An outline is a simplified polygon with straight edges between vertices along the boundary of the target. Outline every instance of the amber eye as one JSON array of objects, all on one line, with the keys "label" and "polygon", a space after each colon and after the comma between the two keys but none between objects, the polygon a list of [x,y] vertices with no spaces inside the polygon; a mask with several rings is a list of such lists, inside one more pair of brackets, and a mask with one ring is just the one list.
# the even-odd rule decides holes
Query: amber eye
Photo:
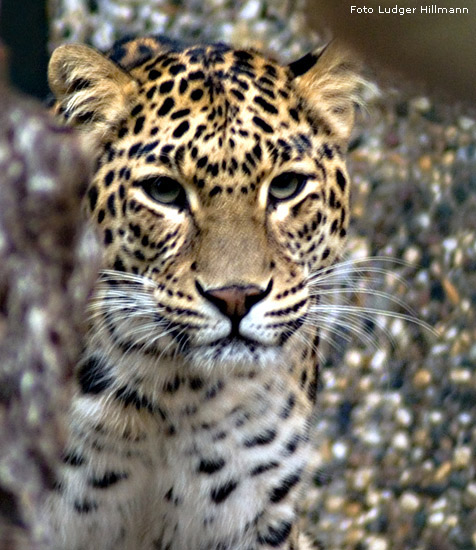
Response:
[{"label": "amber eye", "polygon": [[270,201],[274,202],[286,200],[290,199],[297,195],[303,188],[308,179],[308,175],[292,172],[285,172],[274,178],[271,182],[268,191]]},{"label": "amber eye", "polygon": [[186,206],[187,202],[185,190],[180,183],[173,179],[165,176],[154,176],[140,181],[138,184],[152,199],[163,204],[182,208]]}]

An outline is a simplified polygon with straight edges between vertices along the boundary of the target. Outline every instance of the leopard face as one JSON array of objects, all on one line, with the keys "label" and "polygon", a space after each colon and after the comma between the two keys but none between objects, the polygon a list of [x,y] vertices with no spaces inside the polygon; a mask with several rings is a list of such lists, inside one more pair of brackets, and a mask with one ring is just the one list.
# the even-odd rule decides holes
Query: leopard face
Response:
[{"label": "leopard face", "polygon": [[311,346],[314,333],[306,314],[315,297],[310,291],[310,275],[335,261],[342,248],[348,225],[349,182],[344,157],[353,121],[353,108],[359,81],[340,52],[331,48],[284,66],[253,51],[235,50],[223,45],[181,47],[150,38],[122,42],[105,57],[85,46],[65,46],[55,51],[50,66],[50,84],[57,98],[56,111],[66,121],[79,127],[94,146],[97,162],[87,197],[87,211],[104,246],[104,274],[99,282],[95,302],[97,332],[119,350],[172,359],[194,369],[237,366],[250,369],[280,361],[305,343]]}]

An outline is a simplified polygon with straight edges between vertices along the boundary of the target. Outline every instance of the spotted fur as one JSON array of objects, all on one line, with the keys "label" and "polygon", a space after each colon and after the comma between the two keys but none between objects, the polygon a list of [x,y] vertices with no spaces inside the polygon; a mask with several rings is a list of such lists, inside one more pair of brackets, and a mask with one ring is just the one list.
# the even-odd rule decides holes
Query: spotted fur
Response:
[{"label": "spotted fur", "polygon": [[309,421],[316,397],[318,334],[305,315],[316,298],[309,291],[309,276],[335,261],[345,240],[348,223],[349,184],[344,158],[361,82],[351,62],[335,47],[309,54],[286,67],[253,51],[235,50],[222,44],[186,47],[157,37],[121,41],[105,56],[83,45],[66,45],[54,51],[49,68],[50,85],[56,97],[56,116],[81,129],[94,148],[96,170],[87,195],[87,211],[104,247],[104,267],[91,303],[90,329],[77,373],[78,390],[71,407],[70,433],[56,490],[46,506],[54,548],[136,550],[304,550],[312,547],[297,528],[296,517],[310,451]]}]

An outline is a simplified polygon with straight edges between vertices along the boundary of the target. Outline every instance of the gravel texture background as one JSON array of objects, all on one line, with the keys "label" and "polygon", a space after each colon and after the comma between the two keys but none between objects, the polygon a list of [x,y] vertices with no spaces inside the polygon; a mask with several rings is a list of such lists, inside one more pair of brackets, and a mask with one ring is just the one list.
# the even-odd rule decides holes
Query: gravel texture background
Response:
[{"label": "gravel texture background", "polygon": [[0,550],[37,550],[46,548],[44,518],[41,514],[46,492],[52,490],[55,480],[54,470],[58,456],[64,445],[64,418],[70,404],[73,372],[82,343],[84,311],[90,290],[96,278],[99,261],[99,248],[81,213],[81,204],[88,185],[92,166],[90,150],[71,128],[62,128],[53,122],[43,105],[21,96],[4,83],[1,76],[3,66],[2,52],[0,47],[0,363]]},{"label": "gravel texture background", "polygon": [[[476,328],[474,305],[476,301],[476,114],[460,105],[434,100],[407,86],[395,89],[382,84],[380,96],[369,94],[368,114],[360,118],[350,152],[350,169],[353,176],[353,222],[348,255],[354,262],[339,271],[347,275],[338,305],[394,311],[393,317],[383,313],[345,310],[337,321],[329,314],[328,348],[322,375],[318,409],[314,483],[305,496],[305,526],[324,550],[470,550],[476,548]],[[88,42],[103,50],[122,35],[158,32],[185,39],[217,40],[263,48],[288,61],[328,39],[307,29],[303,2],[287,0],[149,0],[50,0],[52,47],[66,40]],[[410,307],[414,318],[428,323],[438,334],[398,316]],[[361,260],[368,257],[376,258],[371,262]]]}]

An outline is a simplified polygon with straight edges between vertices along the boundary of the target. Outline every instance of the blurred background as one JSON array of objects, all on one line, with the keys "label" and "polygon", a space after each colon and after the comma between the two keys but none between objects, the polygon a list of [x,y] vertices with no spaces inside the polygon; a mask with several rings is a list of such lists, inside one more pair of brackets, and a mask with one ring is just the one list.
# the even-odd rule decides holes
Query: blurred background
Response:
[{"label": "blurred background", "polygon": [[[395,7],[395,2],[366,2],[375,14],[350,14],[351,3],[320,0],[178,0],[0,0],[0,36],[9,49],[11,82],[24,92],[44,99],[47,95],[45,75],[48,55],[54,47],[67,41],[85,42],[103,50],[125,34],[162,33],[189,41],[222,41],[265,50],[287,62],[336,37],[346,41],[365,58],[368,76],[380,89],[369,88],[366,111],[360,114],[350,147],[349,166],[353,179],[352,200],[353,219],[348,249],[350,282],[361,290],[349,298],[355,306],[406,313],[380,294],[386,293],[412,308],[414,317],[433,327],[438,334],[402,318],[373,312],[369,317],[330,320],[315,425],[317,430],[313,483],[304,496],[303,523],[321,549],[332,550],[476,550],[476,134],[474,56],[476,49],[476,4],[465,1],[432,2],[435,7],[468,7],[469,14],[377,15],[378,7]],[[401,7],[427,5],[408,1],[397,4]],[[376,258],[372,264],[360,260],[368,257]]]}]

